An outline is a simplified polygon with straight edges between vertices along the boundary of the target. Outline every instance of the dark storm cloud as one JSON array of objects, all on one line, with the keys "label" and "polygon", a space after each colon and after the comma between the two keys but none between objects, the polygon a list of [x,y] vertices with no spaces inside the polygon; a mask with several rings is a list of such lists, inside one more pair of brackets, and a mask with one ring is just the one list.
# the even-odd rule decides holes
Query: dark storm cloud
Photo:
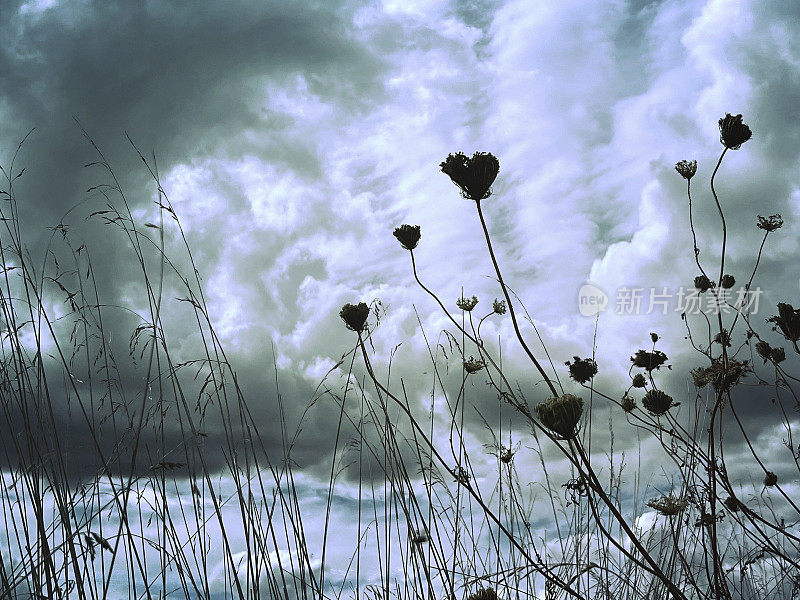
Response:
[{"label": "dark storm cloud", "polygon": [[[35,3],[1,2],[0,11],[0,144],[5,168],[18,142],[30,128],[37,128],[24,147],[18,165],[26,167],[25,176],[16,182],[23,231],[34,257],[40,257],[52,227],[74,203],[87,200],[87,210],[70,215],[74,247],[87,240],[103,298],[108,304],[125,304],[140,273],[123,232],[78,218],[103,207],[103,196],[84,193],[87,187],[110,182],[103,170],[84,170],[82,165],[100,158],[81,135],[74,116],[107,155],[134,207],[152,198],[153,183],[123,136],[127,131],[147,155],[154,150],[161,172],[208,155],[234,157],[254,151],[273,164],[313,177],[321,169],[313,142],[298,137],[291,132],[292,118],[270,113],[263,103],[266,88],[300,76],[315,95],[355,111],[380,90],[382,63],[357,40],[348,11],[337,3],[164,2],[154,3],[68,1],[39,7]],[[54,385],[55,425],[69,448],[71,475],[86,474],[98,467],[81,413],[66,410],[66,388]],[[260,398],[253,411],[264,425],[265,438],[278,450],[280,442],[274,390],[264,391],[264,369],[243,365],[240,384],[247,395]],[[314,391],[300,379],[287,374],[289,419],[294,424]],[[119,379],[133,397],[141,393],[144,371],[121,359]],[[113,312],[106,322],[115,339],[126,341],[139,322]],[[100,440],[106,456],[114,452],[114,436],[105,424]],[[219,418],[210,418],[207,448],[219,442]],[[9,405],[11,429],[20,432],[19,406]],[[297,447],[298,460],[309,459],[312,448]],[[260,140],[255,148],[241,132],[256,133]],[[211,467],[221,466],[221,456],[213,456]],[[125,356],[124,342],[116,349]],[[192,319],[188,312],[177,320]],[[54,287],[52,297],[62,301]],[[50,378],[59,381],[57,369]],[[16,451],[9,445],[12,462]],[[125,457],[127,449],[115,448]]]}]

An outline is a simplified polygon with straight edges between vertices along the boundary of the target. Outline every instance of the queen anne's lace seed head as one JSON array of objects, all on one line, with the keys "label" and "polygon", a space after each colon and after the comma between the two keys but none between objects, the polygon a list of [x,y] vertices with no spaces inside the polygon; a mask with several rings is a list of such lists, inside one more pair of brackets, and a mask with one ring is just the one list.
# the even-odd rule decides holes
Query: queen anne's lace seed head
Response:
[{"label": "queen anne's lace seed head", "polygon": [[394,229],[393,234],[405,249],[410,251],[416,248],[421,237],[420,226],[415,225],[404,224]]},{"label": "queen anne's lace seed head", "polygon": [[491,187],[499,171],[499,161],[491,153],[477,152],[470,157],[460,153],[449,154],[445,161],[440,164],[441,171],[449,176],[455,185],[459,187],[463,197],[477,201],[487,198],[491,195]]},{"label": "queen anne's lace seed head", "polygon": [[675,166],[676,171],[683,177],[688,180],[692,178],[695,174],[697,169],[697,161],[695,160],[690,161],[686,160],[680,160]]},{"label": "queen anne's lace seed head", "polygon": [[741,114],[734,116],[727,112],[724,118],[719,119],[720,141],[726,148],[733,150],[737,150],[747,141],[752,137],[752,133],[749,127],[743,123]]},{"label": "queen anne's lace seed head", "polygon": [[456,302],[457,307],[464,311],[471,312],[479,302],[477,296],[472,296],[471,298],[461,297]]},{"label": "queen anne's lace seed head", "polygon": [[363,302],[356,305],[350,304],[345,304],[340,311],[340,316],[345,323],[347,327],[353,331],[359,332],[363,331],[370,310],[367,304]]}]

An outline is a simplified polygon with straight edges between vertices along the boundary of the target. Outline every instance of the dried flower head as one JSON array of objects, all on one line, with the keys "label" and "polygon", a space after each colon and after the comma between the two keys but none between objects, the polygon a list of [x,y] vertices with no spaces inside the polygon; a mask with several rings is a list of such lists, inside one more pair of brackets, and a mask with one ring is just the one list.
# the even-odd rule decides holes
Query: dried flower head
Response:
[{"label": "dried flower head", "polygon": [[769,343],[763,340],[756,343],[755,346],[756,352],[764,359],[765,363],[770,360],[771,356],[772,349]]},{"label": "dried flower head", "polygon": [[499,455],[499,460],[505,464],[509,464],[513,459],[515,453],[510,447],[506,447],[503,445],[501,445]]},{"label": "dried flower head", "polygon": [[499,161],[491,153],[477,152],[470,157],[460,153],[449,154],[446,160],[440,164],[441,171],[450,177],[453,182],[460,188],[463,197],[477,201],[487,198],[491,195],[491,187],[499,171]]},{"label": "dried flower head", "polygon": [[477,296],[472,296],[471,298],[467,298],[463,297],[459,298],[456,302],[457,307],[463,310],[468,312],[472,311],[479,302]]},{"label": "dried flower head", "polygon": [[623,397],[621,401],[621,406],[625,413],[629,413],[633,411],[636,407],[636,403],[634,399],[626,394]]},{"label": "dried flower head", "polygon": [[794,342],[800,340],[800,309],[794,309],[793,306],[787,303],[777,303],[779,315],[771,317],[766,321],[777,324],[772,329],[776,331],[779,328],[787,340]]},{"label": "dried flower head", "polygon": [[659,339],[659,338],[658,334],[651,332],[650,335],[651,339],[653,343],[657,343]]},{"label": "dried flower head", "polygon": [[685,179],[689,180],[695,175],[697,168],[697,161],[695,160],[687,161],[689,160],[680,160],[675,166],[676,171]]},{"label": "dried flower head", "polygon": [[749,127],[743,123],[741,114],[733,115],[726,113],[725,117],[719,119],[720,141],[726,148],[733,150],[737,150],[747,141],[752,137],[752,133]]},{"label": "dried flower head", "polygon": [[705,292],[714,286],[714,285],[706,275],[700,275],[694,278],[694,287],[701,292]]},{"label": "dried flower head", "polygon": [[577,434],[576,428],[582,414],[583,402],[581,398],[572,394],[564,394],[558,397],[553,397],[536,405],[535,409],[539,419],[545,427],[558,436],[564,439],[570,439]]},{"label": "dried flower head", "polygon": [[647,381],[644,375],[638,372],[632,379],[632,386],[636,388],[643,388],[647,385]]},{"label": "dried flower head", "polygon": [[652,352],[640,349],[636,353],[631,359],[634,366],[645,369],[649,371],[660,368],[668,359],[666,355],[662,351],[656,350]]},{"label": "dried flower head", "polygon": [[358,332],[363,331],[370,310],[367,304],[361,301],[358,305],[348,304],[350,303],[344,305],[340,311],[340,316],[345,323],[348,329]]},{"label": "dried flower head", "polygon": [[784,348],[773,348],[771,352],[771,358],[773,362],[777,364],[783,362],[786,358],[786,354]]},{"label": "dried flower head", "polygon": [[775,214],[768,217],[764,217],[758,214],[758,220],[757,227],[764,230],[768,232],[772,232],[782,227],[783,225],[783,221],[780,214]]},{"label": "dried flower head", "polygon": [[662,496],[659,498],[650,500],[647,505],[663,516],[675,516],[681,513],[686,507],[688,503],[686,499],[670,495],[668,496]]},{"label": "dried flower head", "polygon": [[567,361],[565,364],[569,367],[570,378],[581,384],[585,383],[594,377],[598,372],[598,368],[596,363],[592,358],[581,359],[577,356],[574,356],[574,362]]},{"label": "dried flower head", "polygon": [[469,360],[464,361],[463,364],[464,369],[468,374],[472,374],[477,372],[481,370],[485,367],[485,362],[482,360],[477,360],[472,356],[470,356]]},{"label": "dried flower head", "polygon": [[772,487],[778,484],[778,477],[774,472],[768,471],[767,472],[764,479],[764,487]]},{"label": "dried flower head", "polygon": [[673,398],[661,390],[653,389],[646,393],[642,400],[643,406],[652,414],[658,416],[665,414],[673,405]]},{"label": "dried flower head", "polygon": [[725,368],[722,360],[715,357],[709,367],[699,367],[691,371],[691,373],[694,383],[698,388],[702,388],[710,383],[718,391],[726,391],[739,384],[742,378],[752,371],[747,361],[741,361],[730,358],[728,359],[727,368]]},{"label": "dried flower head", "polygon": [[740,510],[739,501],[732,496],[728,496],[723,502],[724,506],[731,512],[737,512]]},{"label": "dried flower head", "polygon": [[416,545],[420,545],[429,541],[430,539],[429,535],[425,531],[421,531],[414,534],[411,539],[412,543]]},{"label": "dried flower head", "polygon": [[416,248],[421,237],[420,225],[415,225],[404,224],[394,229],[393,234],[405,249],[410,251]]},{"label": "dried flower head", "polygon": [[506,301],[502,300],[494,299],[493,304],[493,312],[497,314],[502,315],[506,313]]},{"label": "dried flower head", "polygon": [[464,486],[468,486],[470,482],[470,475],[468,471],[463,467],[460,466],[455,469],[454,474],[454,481]]},{"label": "dried flower head", "polygon": [[730,335],[727,329],[723,329],[718,333],[717,333],[713,339],[713,343],[718,343],[727,347],[731,347],[731,340]]},{"label": "dried flower head", "polygon": [[729,274],[724,274],[720,281],[720,286],[725,289],[732,289],[735,284],[735,278]]},{"label": "dried flower head", "polygon": [[468,600],[497,600],[498,596],[495,590],[489,587],[483,588],[468,596]]}]

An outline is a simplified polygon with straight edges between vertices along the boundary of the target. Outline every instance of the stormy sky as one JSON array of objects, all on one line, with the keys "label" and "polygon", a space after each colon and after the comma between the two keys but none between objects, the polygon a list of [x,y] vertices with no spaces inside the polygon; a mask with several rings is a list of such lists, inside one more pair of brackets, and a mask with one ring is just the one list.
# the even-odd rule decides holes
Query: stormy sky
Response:
[{"label": "stormy sky", "polygon": [[[430,388],[430,361],[422,330],[436,343],[449,321],[414,282],[408,255],[391,235],[399,223],[420,224],[423,235],[416,256],[420,277],[456,315],[455,300],[463,294],[480,298],[478,313],[500,295],[472,202],[463,199],[438,166],[450,152],[492,151],[500,160],[500,173],[484,208],[505,279],[524,302],[565,385],[567,359],[597,354],[600,387],[617,397],[627,388],[630,356],[657,332],[674,368],[659,376],[678,401],[690,398],[688,369],[703,362],[687,344],[676,296],[696,277],[684,181],[672,167],[680,159],[698,160],[693,193],[700,257],[716,271],[722,232],[708,182],[721,150],[717,121],[727,113],[741,114],[754,133],[751,141],[727,154],[715,182],[728,223],[727,272],[747,282],[761,238],[756,215],[782,214],[786,225],[769,238],[754,284],[764,290],[755,323],[764,329],[776,302],[798,300],[800,280],[797,243],[800,74],[800,7],[795,1],[673,1],[387,0],[383,2],[124,2],[0,0],[0,164],[7,168],[19,141],[33,128],[14,164],[26,172],[14,183],[24,240],[37,261],[67,248],[48,228],[65,222],[74,248],[85,243],[105,302],[109,321],[122,354],[146,307],[139,264],[123,231],[90,214],[122,199],[102,186],[113,181],[100,160],[85,131],[111,166],[136,222],[157,244],[160,220],[157,185],[126,135],[154,167],[193,253],[213,324],[266,439],[279,448],[273,353],[285,409],[296,424],[323,377],[355,343],[337,315],[343,303],[380,300],[385,311],[375,332],[373,364],[385,375],[392,359],[392,375],[422,407]],[[176,360],[190,360],[202,354],[193,311],[181,301],[178,279],[166,275],[163,310]],[[546,390],[525,362],[507,315],[486,320],[483,338],[500,342],[509,373],[532,401],[545,398]],[[320,400],[309,413],[296,449],[299,462],[311,468],[327,458],[338,405]],[[597,320],[579,313],[578,290],[588,281],[607,294],[610,306]],[[192,270],[175,222],[167,214],[163,227],[166,252],[185,274]],[[640,315],[616,314],[621,288],[645,290]],[[140,372],[123,360],[120,379],[140,393]],[[652,289],[670,294],[667,309],[647,309]],[[489,410],[497,398],[475,383],[476,403]],[[91,457],[76,443],[74,469],[92,469]],[[59,315],[69,309],[53,287],[48,306]],[[543,354],[530,325],[523,328],[536,353]],[[743,407],[756,423],[760,407]],[[753,402],[767,401],[759,390],[752,390]],[[472,414],[478,445],[481,420]],[[618,444],[634,440],[618,430]],[[208,449],[217,438],[210,422]]]}]

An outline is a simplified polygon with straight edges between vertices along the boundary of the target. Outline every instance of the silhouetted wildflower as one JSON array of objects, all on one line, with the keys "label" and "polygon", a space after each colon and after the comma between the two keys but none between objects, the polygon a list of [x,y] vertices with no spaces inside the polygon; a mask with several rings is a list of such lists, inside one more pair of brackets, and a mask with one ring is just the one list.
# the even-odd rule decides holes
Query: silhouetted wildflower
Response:
[{"label": "silhouetted wildflower", "polygon": [[636,388],[643,388],[647,385],[647,381],[644,375],[638,372],[633,378],[632,382],[632,386]]},{"label": "silhouetted wildflower", "polygon": [[659,338],[658,334],[651,332],[650,335],[652,342],[655,343],[659,340]]},{"label": "silhouetted wildflower", "polygon": [[577,356],[574,356],[574,362],[570,363],[568,360],[565,364],[569,367],[570,378],[581,384],[585,383],[591,379],[597,374],[598,370],[596,362],[592,358],[581,359]]},{"label": "silhouetted wildflower", "polygon": [[758,354],[763,358],[765,362],[771,359],[771,355],[772,349],[769,343],[763,340],[756,343],[755,348]]},{"label": "silhouetted wildflower", "polygon": [[720,286],[725,289],[732,289],[735,284],[735,278],[729,274],[725,274],[721,279]]},{"label": "silhouetted wildflower", "polygon": [[631,397],[626,394],[623,397],[621,401],[621,406],[623,410],[627,413],[631,412],[637,407],[635,400]]},{"label": "silhouetted wildflower", "polygon": [[412,225],[404,224],[394,229],[393,234],[405,249],[410,251],[416,248],[421,237],[420,225]]},{"label": "silhouetted wildflower", "polygon": [[465,311],[469,312],[473,310],[479,301],[475,295],[470,298],[460,297],[456,302],[457,307]]},{"label": "silhouetted wildflower", "polygon": [[793,309],[793,306],[787,303],[777,303],[779,315],[771,317],[766,321],[777,324],[773,328],[774,331],[779,328],[787,340],[795,342],[800,339],[800,310]]},{"label": "silhouetted wildflower", "polygon": [[536,405],[535,410],[540,420],[545,427],[562,438],[569,439],[577,434],[576,427],[582,415],[583,403],[581,398],[572,394],[564,394],[558,397],[553,397]]},{"label": "silhouetted wildflower", "polygon": [[695,288],[701,292],[705,292],[714,285],[706,275],[700,275],[694,278],[694,284]]},{"label": "silhouetted wildflower", "polygon": [[771,352],[771,358],[773,362],[777,364],[783,362],[786,358],[786,354],[784,348],[773,348]]},{"label": "silhouetted wildflower", "polygon": [[783,226],[783,221],[780,214],[775,214],[768,217],[764,217],[758,214],[758,220],[757,227],[766,231],[769,232],[775,231]]},{"label": "silhouetted wildflower", "polygon": [[363,302],[356,305],[350,304],[345,304],[340,311],[340,316],[345,323],[348,329],[358,332],[363,331],[369,312],[369,308],[367,304]]},{"label": "silhouetted wildflower", "polygon": [[657,499],[653,499],[648,502],[647,505],[663,516],[675,516],[681,513],[686,507],[688,503],[685,498],[671,496],[663,496]]},{"label": "silhouetted wildflower", "polygon": [[731,345],[730,335],[726,328],[717,333],[713,339],[713,343],[718,343],[727,347],[730,347]]},{"label": "silhouetted wildflower", "polygon": [[506,301],[502,300],[494,299],[493,304],[493,312],[497,314],[502,315],[506,313]]},{"label": "silhouetted wildflower", "polygon": [[724,506],[731,512],[738,512],[740,509],[738,500],[732,496],[728,496],[723,502]]},{"label": "silhouetted wildflower", "polygon": [[498,600],[498,596],[495,590],[491,588],[487,587],[488,588],[482,588],[472,594],[468,595],[468,600]]},{"label": "silhouetted wildflower", "polygon": [[464,486],[468,486],[470,482],[470,476],[468,471],[460,466],[456,468],[454,475],[454,481]]},{"label": "silhouetted wildflower", "polygon": [[653,389],[646,393],[642,400],[643,406],[651,413],[658,416],[665,414],[673,405],[673,398],[661,390]]},{"label": "silhouetted wildflower", "polygon": [[676,171],[683,177],[688,180],[692,178],[695,174],[697,169],[697,161],[695,160],[687,161],[689,160],[680,160],[675,166]]},{"label": "silhouetted wildflower", "polygon": [[765,476],[764,481],[764,486],[768,487],[772,487],[778,484],[778,477],[774,472],[768,471]]},{"label": "silhouetted wildflower", "polygon": [[651,352],[641,349],[636,352],[635,356],[631,357],[631,360],[636,367],[643,368],[650,371],[657,369],[666,362],[667,358],[666,354],[658,350]]},{"label": "silhouetted wildflower", "polygon": [[463,197],[477,201],[487,198],[491,195],[491,186],[499,171],[499,161],[491,153],[475,152],[471,158],[460,152],[453,154],[449,154],[446,160],[440,164],[441,171],[449,176],[453,182],[460,188]]},{"label": "silhouetted wildflower", "polygon": [[691,373],[694,383],[698,388],[702,388],[711,383],[713,388],[718,391],[726,391],[739,384],[742,378],[751,371],[749,364],[745,361],[740,361],[729,357],[726,370],[721,359],[715,358],[709,367],[699,367],[691,371]]},{"label": "silhouetted wildflower", "polygon": [[463,362],[463,366],[466,372],[470,374],[477,372],[481,370],[485,367],[485,362],[482,360],[477,360],[472,356],[470,356],[469,360]]},{"label": "silhouetted wildflower", "polygon": [[733,150],[738,150],[742,144],[749,140],[752,135],[750,128],[742,122],[742,114],[733,116],[727,112],[725,116],[719,120],[720,142],[727,148]]},{"label": "silhouetted wildflower", "polygon": [[416,545],[420,545],[429,541],[430,539],[429,535],[425,531],[420,531],[412,536],[411,542]]},{"label": "silhouetted wildflower", "polygon": [[509,464],[513,459],[515,453],[512,449],[501,445],[499,456],[500,461],[505,464]]}]

